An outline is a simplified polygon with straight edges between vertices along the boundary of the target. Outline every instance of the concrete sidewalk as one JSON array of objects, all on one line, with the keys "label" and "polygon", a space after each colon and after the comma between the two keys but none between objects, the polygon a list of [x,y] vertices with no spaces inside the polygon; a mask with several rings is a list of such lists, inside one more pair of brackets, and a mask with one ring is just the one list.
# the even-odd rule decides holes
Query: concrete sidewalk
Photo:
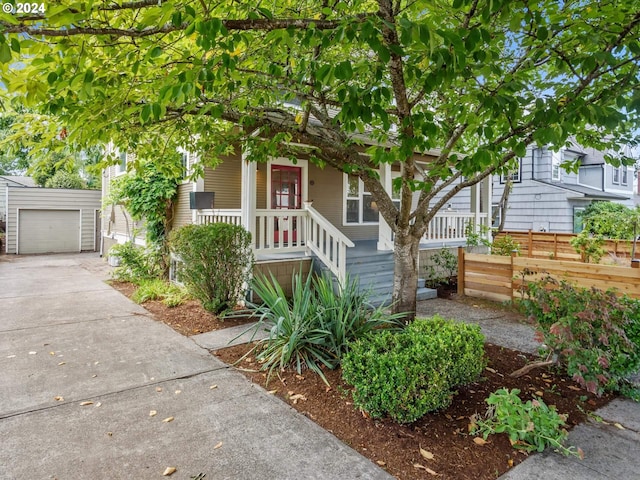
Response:
[{"label": "concrete sidewalk", "polygon": [[171,478],[188,479],[202,473],[212,479],[317,479],[390,478],[388,474],[300,414],[228,368],[199,345],[147,317],[147,312],[102,282],[105,277],[102,261],[94,254],[17,257],[0,256],[0,392],[0,479],[159,479],[167,466],[178,468]]}]

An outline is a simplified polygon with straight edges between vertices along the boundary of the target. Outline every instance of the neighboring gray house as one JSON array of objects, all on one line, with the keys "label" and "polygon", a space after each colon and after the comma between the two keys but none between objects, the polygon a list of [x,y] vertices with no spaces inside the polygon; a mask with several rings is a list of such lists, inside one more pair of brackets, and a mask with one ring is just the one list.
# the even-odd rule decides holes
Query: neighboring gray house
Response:
[{"label": "neighboring gray house", "polygon": [[[593,149],[575,146],[554,152],[545,147],[528,149],[526,157],[518,159],[518,166],[510,174],[513,184],[506,209],[501,209],[499,205],[507,179],[504,175],[494,175],[492,181],[493,187],[492,198],[493,226],[499,225],[501,215],[506,215],[504,229],[524,231],[528,230],[564,233],[575,233],[581,231],[581,223],[577,214],[593,201],[614,201],[633,208],[634,202],[634,167],[615,167],[605,163],[604,153]],[[454,210],[466,208],[469,203],[468,191],[463,191],[455,197],[449,207]],[[568,172],[560,166],[565,160],[579,160],[578,173]]]},{"label": "neighboring gray house", "polygon": [[22,187],[36,187],[35,181],[31,177],[7,175],[0,175],[0,224],[4,227],[6,220],[7,186]]}]

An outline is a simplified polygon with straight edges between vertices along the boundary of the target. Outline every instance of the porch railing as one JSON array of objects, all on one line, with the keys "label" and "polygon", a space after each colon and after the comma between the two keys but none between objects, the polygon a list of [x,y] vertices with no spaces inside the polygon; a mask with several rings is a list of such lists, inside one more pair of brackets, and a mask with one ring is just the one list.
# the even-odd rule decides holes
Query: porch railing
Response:
[{"label": "porch railing", "polygon": [[199,210],[197,214],[197,224],[226,223],[238,225],[241,225],[241,209],[208,209],[206,210]]},{"label": "porch railing", "polygon": [[307,247],[326,265],[342,284],[346,275],[346,249],[354,246],[353,242],[314,209],[310,206],[306,206],[306,212],[308,213],[306,230],[307,238]]},{"label": "porch railing", "polygon": [[[252,234],[254,246],[254,254],[259,255],[294,253],[315,254],[322,263],[342,282],[346,275],[346,249],[354,246],[353,242],[335,227],[326,219],[308,204],[304,209],[297,210],[269,209],[256,209]],[[199,210],[197,214],[197,224],[204,224],[219,222],[241,225],[241,209],[219,210]]]},{"label": "porch railing", "polygon": [[483,236],[488,234],[489,228],[489,215],[485,213],[476,214],[472,212],[438,212],[431,220],[422,240],[423,243],[454,242],[467,240],[467,234],[470,232]]}]

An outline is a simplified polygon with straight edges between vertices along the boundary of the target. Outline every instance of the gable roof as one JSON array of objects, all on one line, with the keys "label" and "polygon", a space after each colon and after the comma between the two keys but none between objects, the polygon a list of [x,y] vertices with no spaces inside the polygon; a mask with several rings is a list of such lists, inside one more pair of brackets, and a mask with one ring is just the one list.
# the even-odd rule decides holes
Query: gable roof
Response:
[{"label": "gable roof", "polygon": [[570,184],[556,183],[535,179],[533,181],[561,189],[580,194],[574,198],[580,198],[596,200],[627,200],[631,197],[606,192],[593,188],[582,185]]},{"label": "gable roof", "polygon": [[5,175],[0,175],[0,179],[5,180],[9,183],[16,184],[14,185],[28,187],[33,187],[37,186],[33,178],[27,176]]}]

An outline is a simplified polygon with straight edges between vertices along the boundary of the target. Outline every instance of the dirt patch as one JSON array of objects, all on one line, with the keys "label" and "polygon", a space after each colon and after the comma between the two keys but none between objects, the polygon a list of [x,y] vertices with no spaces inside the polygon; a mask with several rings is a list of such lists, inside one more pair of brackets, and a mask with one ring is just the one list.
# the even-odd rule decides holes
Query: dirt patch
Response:
[{"label": "dirt patch", "polygon": [[[431,478],[425,467],[430,469],[442,479],[477,480],[494,479],[525,459],[527,454],[512,448],[506,435],[493,435],[485,445],[477,445],[468,433],[469,417],[475,413],[484,413],[486,409],[485,399],[494,391],[502,387],[520,389],[522,399],[530,398],[532,394],[540,395],[549,405],[556,405],[559,412],[568,414],[568,425],[573,426],[586,420],[587,413],[609,402],[610,397],[598,398],[579,388],[575,383],[552,370],[539,370],[518,379],[510,378],[509,374],[535,358],[531,355],[487,344],[488,367],[480,381],[460,389],[449,408],[439,412],[429,414],[413,424],[401,426],[389,420],[372,420],[353,406],[349,386],[342,382],[339,370],[325,372],[331,387],[327,387],[318,376],[309,371],[300,376],[293,372],[283,372],[266,383],[266,373],[260,372],[254,356],[250,355],[238,364],[243,374],[280,398],[399,479],[407,480]],[[214,352],[220,359],[229,364],[236,362],[249,350],[250,346],[243,345]],[[432,461],[421,457],[420,448],[434,455]]]},{"label": "dirt patch", "polygon": [[[187,301],[181,305],[174,307],[169,307],[165,305],[160,301],[154,300],[143,302],[142,306],[152,314],[151,318],[163,322],[181,334],[187,336],[195,335],[207,332],[247,324],[256,320],[247,316],[228,318],[221,318],[203,309],[199,302],[194,300]],[[111,281],[110,284],[113,288],[130,298],[137,288],[133,283],[115,281]]]}]

